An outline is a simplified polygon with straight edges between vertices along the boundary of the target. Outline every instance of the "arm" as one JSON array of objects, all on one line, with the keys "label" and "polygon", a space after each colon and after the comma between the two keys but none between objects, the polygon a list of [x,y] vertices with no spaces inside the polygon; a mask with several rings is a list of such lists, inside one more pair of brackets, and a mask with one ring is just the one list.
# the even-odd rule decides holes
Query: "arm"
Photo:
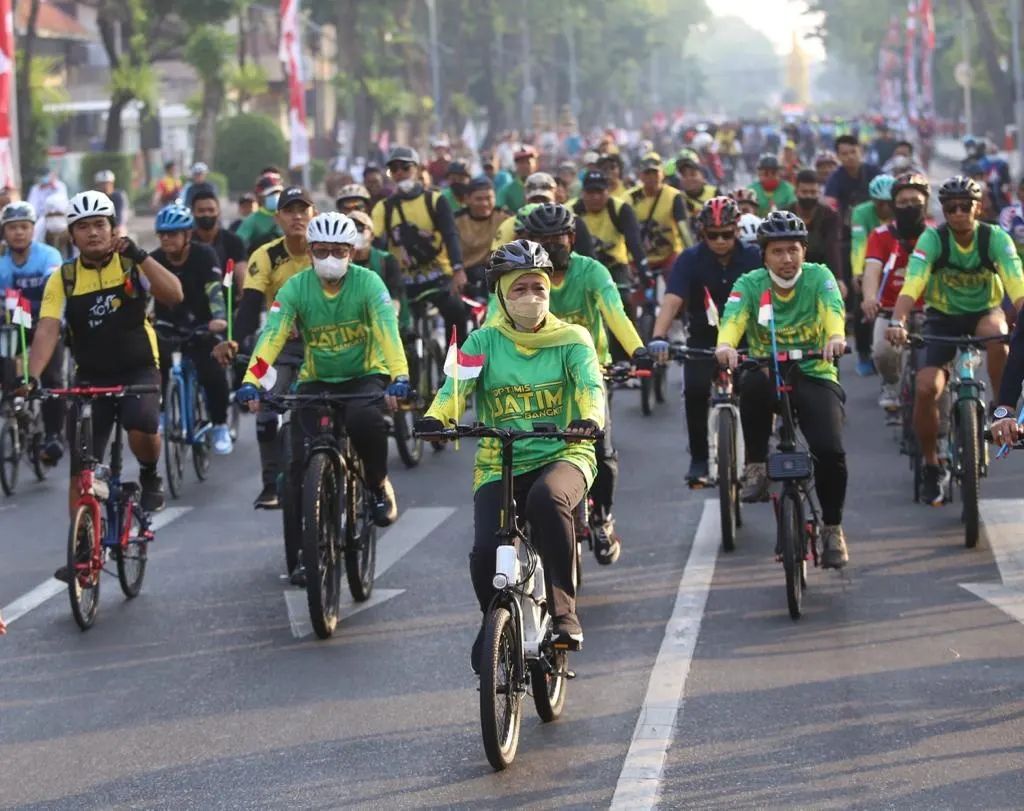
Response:
[{"label": "arm", "polygon": [[573,397],[581,419],[589,420],[603,429],[605,422],[605,401],[606,395],[601,371],[596,352],[590,340],[585,343],[570,345],[567,355],[568,374],[573,387]]},{"label": "arm", "polygon": [[639,225],[632,206],[623,203],[619,210],[619,219],[622,233],[624,237],[628,251],[642,276],[646,276],[647,268],[647,261],[641,239]]},{"label": "arm", "polygon": [[1016,409],[1024,381],[1024,330],[1022,330],[1022,322],[1018,321],[1012,334],[1010,342],[1009,352],[998,395],[997,404],[1006,406],[1016,413]]},{"label": "arm", "polygon": [[[453,378],[447,377],[443,385],[436,395],[430,407],[423,417],[439,419],[445,427],[458,422],[465,411],[467,395],[478,386],[483,379],[482,375],[473,381],[464,381],[458,385],[458,397],[456,398],[456,386]],[[480,338],[484,331],[477,330],[471,333],[463,345],[462,350],[467,354],[487,354]],[[485,360],[485,375],[487,361]]]},{"label": "arm", "polygon": [[382,349],[387,367],[392,380],[401,377],[408,377],[408,369],[406,357],[398,326],[397,315],[383,281],[374,274],[367,277],[369,281],[367,305],[370,323],[370,330],[374,340]]},{"label": "arm", "polygon": [[684,249],[692,247],[694,243],[694,239],[689,227],[689,222],[687,212],[682,197],[681,193],[673,199],[672,216],[681,238]]},{"label": "arm", "polygon": [[[268,365],[273,365],[287,341],[297,316],[296,309],[287,290],[285,285],[280,291],[276,300],[276,306],[269,311],[266,322],[251,356],[253,360],[262,358]],[[243,383],[259,386],[259,382],[250,368],[243,377]]]},{"label": "arm", "polygon": [[851,227],[851,250],[850,259],[851,275],[855,278],[859,278],[863,273],[863,266],[866,253],[867,237],[868,237],[867,228],[863,220],[864,215],[859,206],[852,212]]},{"label": "arm", "polygon": [[924,292],[931,275],[932,264],[939,254],[941,249],[938,236],[933,229],[926,229],[918,239],[909,261],[903,286],[894,309],[892,320],[905,323],[917,300]]},{"label": "arm", "polygon": [[394,257],[388,254],[384,261],[384,282],[394,302],[399,302],[404,293],[404,280],[399,263]]},{"label": "arm", "polygon": [[[456,226],[449,202],[444,196],[438,196],[435,202],[435,225],[440,234],[447,251],[453,270],[460,270],[462,266],[462,254]],[[429,190],[426,194],[432,194]]]},{"label": "arm", "polygon": [[[737,347],[744,337],[749,319],[750,306],[746,299],[755,295],[746,289],[742,276],[733,287],[722,315],[718,333],[718,346]],[[754,301],[755,306],[758,301]]]},{"label": "arm", "polygon": [[30,352],[28,372],[31,378],[39,379],[51,359],[59,341],[61,333],[61,319],[46,317],[41,317],[36,326]]},{"label": "arm", "polygon": [[204,285],[205,292],[208,300],[210,315],[212,321],[220,321],[224,322],[226,328],[226,304],[223,284],[220,278],[213,278]]},{"label": "arm", "polygon": [[147,255],[138,266],[140,270],[144,275],[149,284],[150,291],[156,301],[167,306],[174,306],[184,301],[184,293],[180,282],[177,277],[149,255]]},{"label": "arm", "polygon": [[592,267],[587,276],[597,276],[599,266],[601,273],[599,280],[592,281],[591,293],[594,297],[608,329],[619,343],[628,356],[632,357],[633,353],[644,344],[626,313],[622,303],[622,298],[615,283],[607,269],[595,261],[596,267]]},{"label": "arm", "polygon": [[865,260],[862,282],[863,299],[865,304],[877,301],[882,274],[882,270],[883,266],[880,260],[873,258],[869,258]]},{"label": "arm", "polygon": [[665,291],[653,330],[653,337],[662,337],[666,336],[673,322],[686,302],[686,297],[690,286],[689,271],[690,264],[681,253],[677,258],[666,280]]},{"label": "arm", "polygon": [[592,258],[594,257],[594,246],[592,236],[584,220],[580,216],[576,220],[576,231],[573,249],[578,254]]},{"label": "arm", "polygon": [[373,241],[373,245],[380,250],[387,251],[390,235],[385,232],[385,218],[384,214],[385,200],[380,200],[374,207],[371,215],[374,229],[374,233],[378,235]]},{"label": "arm", "polygon": [[259,326],[259,322],[264,303],[264,295],[260,291],[252,289],[244,290],[235,315],[234,330],[234,340],[241,342],[256,332]]},{"label": "arm", "polygon": [[826,207],[822,210],[825,235],[826,257],[826,263],[837,280],[841,278],[842,270],[840,225],[839,216]]},{"label": "arm", "polygon": [[998,229],[992,229],[992,245],[991,254],[995,259],[995,263],[1006,293],[1014,304],[1015,308],[1019,311],[1024,303],[1024,273],[1020,257],[1012,240],[1006,232]]}]

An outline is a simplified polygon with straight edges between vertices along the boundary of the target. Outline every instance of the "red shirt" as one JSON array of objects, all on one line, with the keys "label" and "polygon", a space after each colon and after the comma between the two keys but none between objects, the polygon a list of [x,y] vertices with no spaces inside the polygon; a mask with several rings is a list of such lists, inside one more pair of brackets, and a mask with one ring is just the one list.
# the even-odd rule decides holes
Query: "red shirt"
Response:
[{"label": "red shirt", "polygon": [[[910,242],[901,240],[897,236],[894,223],[877,227],[869,234],[866,251],[866,259],[873,259],[882,263],[882,275],[879,292],[879,302],[882,308],[889,310],[893,309],[904,283],[906,270],[915,241]],[[923,300],[919,299],[915,308],[923,308]]]}]

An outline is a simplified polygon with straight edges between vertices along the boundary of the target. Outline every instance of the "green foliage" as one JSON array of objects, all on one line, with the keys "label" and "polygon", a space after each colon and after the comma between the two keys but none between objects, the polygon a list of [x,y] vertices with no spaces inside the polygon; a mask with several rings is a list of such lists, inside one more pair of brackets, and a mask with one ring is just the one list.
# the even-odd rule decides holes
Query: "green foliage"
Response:
[{"label": "green foliage", "polygon": [[90,152],[83,155],[81,160],[79,182],[82,188],[86,189],[94,187],[94,177],[97,172],[103,170],[110,170],[114,172],[116,179],[116,187],[120,189],[130,189],[132,185],[134,160],[131,154],[124,153]]},{"label": "green foliage", "polygon": [[[69,98],[65,88],[47,83],[48,76],[59,74],[59,63],[55,57],[33,57],[29,70],[29,86],[31,97],[29,113],[32,119],[31,126],[23,124],[19,130],[19,157],[23,178],[29,179],[46,166],[46,149],[53,141],[54,130],[61,119],[60,115],[45,112],[45,105],[66,102]],[[16,68],[19,73],[25,70],[24,53],[19,49],[16,53]]]},{"label": "green foliage", "polygon": [[185,45],[184,57],[196,71],[203,82],[225,81],[230,57],[235,47],[236,37],[213,25],[203,24],[194,29]]},{"label": "green foliage", "polygon": [[229,198],[230,193],[228,176],[219,171],[210,171],[207,176],[207,182],[212,183],[217,192],[222,204]]},{"label": "green foliage", "polygon": [[226,83],[229,90],[240,97],[253,97],[265,94],[269,88],[269,84],[266,72],[260,65],[251,62],[241,66],[236,64],[231,66],[227,72]]},{"label": "green foliage", "polygon": [[323,160],[319,159],[312,159],[310,163],[310,180],[311,190],[319,188],[324,181],[327,175],[328,169],[327,163]]},{"label": "green foliage", "polygon": [[269,164],[286,165],[288,157],[288,149],[286,141],[277,124],[268,116],[248,113],[221,120],[218,126],[213,165],[227,176],[228,186],[231,190],[250,189],[262,168]]}]

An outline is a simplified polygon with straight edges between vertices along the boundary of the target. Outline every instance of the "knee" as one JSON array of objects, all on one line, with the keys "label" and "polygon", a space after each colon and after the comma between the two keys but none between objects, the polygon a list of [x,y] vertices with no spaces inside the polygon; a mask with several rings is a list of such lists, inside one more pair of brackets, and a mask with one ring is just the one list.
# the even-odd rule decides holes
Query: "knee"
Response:
[{"label": "knee", "polygon": [[945,380],[943,371],[936,367],[927,367],[918,371],[915,382],[915,399],[920,402],[936,401],[943,391]]},{"label": "knee", "polygon": [[542,479],[535,483],[531,488],[527,496],[525,508],[526,515],[528,520],[546,516],[550,516],[568,512],[574,505],[569,504],[569,500],[564,492],[555,489],[547,482]]}]

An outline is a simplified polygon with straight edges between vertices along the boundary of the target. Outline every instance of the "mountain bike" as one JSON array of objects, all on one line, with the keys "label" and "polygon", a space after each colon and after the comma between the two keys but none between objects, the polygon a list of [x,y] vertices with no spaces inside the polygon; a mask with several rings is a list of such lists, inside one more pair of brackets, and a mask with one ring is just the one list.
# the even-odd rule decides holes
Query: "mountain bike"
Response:
[{"label": "mountain bike", "polygon": [[[98,608],[101,575],[108,561],[113,560],[122,592],[129,600],[140,593],[146,569],[148,546],[154,539],[149,516],[141,507],[141,488],[137,482],[122,481],[123,433],[120,416],[120,403],[123,398],[159,392],[159,385],[132,385],[111,387],[78,386],[62,389],[41,390],[36,396],[65,398],[76,404],[78,409],[75,435],[82,466],[77,478],[79,493],[73,509],[67,545],[67,565],[71,575],[68,590],[73,617],[82,630],[88,630],[94,623]],[[103,465],[93,452],[92,407],[94,399],[114,399],[115,415],[109,466]]]},{"label": "mountain bike", "polygon": [[[421,395],[414,407],[400,410],[393,415],[393,434],[399,455],[406,467],[411,468],[418,465],[422,457],[423,439],[413,434],[414,421],[424,415],[442,384],[445,350],[437,337],[438,311],[432,300],[441,290],[436,284],[429,284],[421,290],[421,285],[414,285],[407,300],[412,322],[411,328],[404,337],[405,349],[408,361],[410,386]],[[434,451],[441,451],[443,443],[433,443]]]},{"label": "mountain bike", "polygon": [[[279,395],[261,394],[261,401],[281,411],[310,415],[317,433],[305,441],[302,480],[299,488],[286,480],[284,498],[292,501],[292,514],[296,516],[295,526],[290,528],[286,522],[286,542],[298,547],[305,572],[305,586],[312,627],[320,639],[330,638],[337,624],[340,610],[341,572],[344,567],[349,590],[355,601],[366,601],[372,593],[376,561],[377,528],[372,516],[372,501],[359,456],[354,452],[344,428],[344,409],[348,403],[383,401],[384,394],[344,394],[321,392]],[[288,538],[289,528],[295,537]]]},{"label": "mountain bike", "polygon": [[[0,489],[8,496],[13,495],[16,489],[22,460],[26,461],[32,469],[38,481],[45,480],[48,468],[41,458],[45,435],[39,400],[16,397],[6,391],[0,399]],[[8,364],[12,372],[20,343],[19,327],[0,324],[0,363]]]},{"label": "mountain bike", "polygon": [[581,437],[560,431],[553,424],[535,423],[530,431],[494,428],[482,425],[458,425],[436,434],[424,434],[424,439],[495,438],[501,445],[503,503],[494,584],[497,591],[486,612],[484,622],[485,629],[480,671],[480,710],[482,737],[487,759],[495,770],[503,770],[513,763],[518,747],[524,697],[531,690],[537,712],[544,723],[557,720],[563,712],[567,693],[567,681],[576,676],[568,667],[568,651],[553,644],[543,564],[530,539],[530,527],[521,525],[517,516],[514,495],[514,444],[532,438],[579,442]]},{"label": "mountain bike", "polygon": [[[644,346],[648,346],[653,337],[654,328],[657,311],[657,298],[658,274],[650,273],[646,280],[639,282],[635,297],[637,301],[637,317],[636,321],[637,331]],[[665,402],[667,367],[661,364],[656,364],[651,374],[641,379],[641,410],[644,416],[650,416],[653,412],[653,403],[661,404]]]}]

